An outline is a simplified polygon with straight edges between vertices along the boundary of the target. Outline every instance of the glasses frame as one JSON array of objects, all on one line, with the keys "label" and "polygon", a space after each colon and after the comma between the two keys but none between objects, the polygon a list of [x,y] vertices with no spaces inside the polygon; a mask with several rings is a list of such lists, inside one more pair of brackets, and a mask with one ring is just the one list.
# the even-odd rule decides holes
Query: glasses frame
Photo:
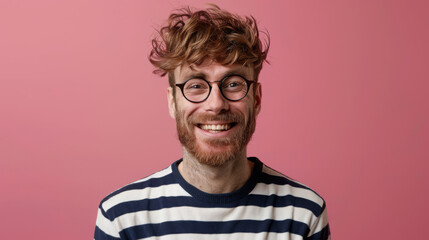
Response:
[{"label": "glasses frame", "polygon": [[[220,80],[216,81],[207,81],[206,79],[199,77],[193,77],[187,80],[183,83],[177,84],[175,84],[175,86],[180,88],[181,91],[184,98],[190,102],[195,103],[199,103],[203,102],[207,100],[211,93],[212,87],[210,83],[218,83],[218,87],[223,97],[227,100],[233,102],[239,101],[245,98],[247,95],[250,89],[251,84],[255,82],[256,81],[249,80],[242,76],[238,74],[232,74],[226,76]],[[224,83],[224,81],[233,76],[237,76],[242,78],[246,83],[247,89],[245,95],[241,98],[236,100],[232,100],[226,97],[223,92],[222,87],[219,86]],[[199,101],[193,101],[189,99],[185,96],[184,89],[184,87],[188,81],[192,80],[195,79],[200,79],[206,82],[209,87],[209,91],[207,95],[203,100]]]}]

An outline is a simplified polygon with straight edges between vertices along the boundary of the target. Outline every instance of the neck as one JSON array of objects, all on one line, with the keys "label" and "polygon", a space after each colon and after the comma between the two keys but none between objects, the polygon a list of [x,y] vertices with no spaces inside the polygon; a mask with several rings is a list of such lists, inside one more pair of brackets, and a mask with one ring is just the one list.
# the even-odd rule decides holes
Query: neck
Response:
[{"label": "neck", "polygon": [[247,160],[245,148],[242,152],[237,154],[235,158],[231,159],[222,165],[220,166],[212,166],[201,163],[193,156],[183,149],[183,160],[178,167],[180,173],[187,182],[204,192],[213,194],[228,193],[236,190],[243,186],[250,177],[253,167],[253,163]]}]

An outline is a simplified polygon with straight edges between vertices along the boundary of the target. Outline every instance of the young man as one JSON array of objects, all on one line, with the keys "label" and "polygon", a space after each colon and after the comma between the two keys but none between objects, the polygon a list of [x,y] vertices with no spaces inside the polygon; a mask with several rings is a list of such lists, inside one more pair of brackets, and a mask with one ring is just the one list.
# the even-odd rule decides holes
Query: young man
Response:
[{"label": "young man", "polygon": [[161,38],[153,40],[153,49],[150,56],[151,63],[158,69],[154,72],[169,76],[168,101],[170,115],[176,120],[179,139],[183,147],[183,158],[162,171],[128,185],[107,196],[100,204],[95,231],[95,239],[184,239],[190,240],[211,239],[331,239],[324,200],[307,187],[269,168],[256,158],[247,158],[246,147],[255,129],[255,121],[261,107],[261,86],[258,80],[259,73],[266,58],[269,44],[263,47],[255,20],[251,18],[242,18],[213,6],[207,10],[194,12],[189,9],[182,9],[170,16],[168,24],[159,31]]}]

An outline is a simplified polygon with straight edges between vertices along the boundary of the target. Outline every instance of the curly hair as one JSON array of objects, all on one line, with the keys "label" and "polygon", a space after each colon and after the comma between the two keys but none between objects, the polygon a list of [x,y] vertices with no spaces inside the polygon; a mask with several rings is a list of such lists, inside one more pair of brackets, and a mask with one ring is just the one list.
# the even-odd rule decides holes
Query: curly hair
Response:
[{"label": "curly hair", "polygon": [[252,16],[243,18],[221,9],[217,6],[212,4],[207,10],[193,11],[188,7],[180,9],[170,15],[167,26],[162,27],[159,31],[159,36],[154,38],[152,41],[153,48],[150,53],[149,60],[155,67],[154,73],[164,76],[168,73],[170,86],[174,85],[174,78],[172,73],[176,67],[186,64],[193,65],[199,65],[207,59],[211,59],[223,65],[241,64],[254,68],[256,81],[263,64],[266,59],[270,43],[269,37],[268,33],[262,32],[267,36],[263,46],[260,37],[256,21]]}]

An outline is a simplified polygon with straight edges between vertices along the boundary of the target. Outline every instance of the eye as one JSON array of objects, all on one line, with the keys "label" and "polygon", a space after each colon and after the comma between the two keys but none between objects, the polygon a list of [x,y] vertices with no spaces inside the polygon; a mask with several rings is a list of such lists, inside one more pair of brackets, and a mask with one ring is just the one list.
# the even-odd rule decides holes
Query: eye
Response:
[{"label": "eye", "polygon": [[200,89],[205,87],[201,84],[195,83],[194,83],[187,86],[188,89]]},{"label": "eye", "polygon": [[227,84],[229,85],[225,86],[229,88],[235,87],[239,85],[239,83],[235,82],[231,82]]},{"label": "eye", "polygon": [[185,94],[191,94],[195,95],[200,94],[205,94],[208,90],[209,92],[209,88],[208,83],[201,79],[192,79],[187,81],[184,87],[184,90]]},{"label": "eye", "polygon": [[246,83],[244,79],[242,77],[238,76],[232,76],[226,79],[225,79],[222,85],[223,90],[228,91],[241,91],[241,90],[246,88]]}]

